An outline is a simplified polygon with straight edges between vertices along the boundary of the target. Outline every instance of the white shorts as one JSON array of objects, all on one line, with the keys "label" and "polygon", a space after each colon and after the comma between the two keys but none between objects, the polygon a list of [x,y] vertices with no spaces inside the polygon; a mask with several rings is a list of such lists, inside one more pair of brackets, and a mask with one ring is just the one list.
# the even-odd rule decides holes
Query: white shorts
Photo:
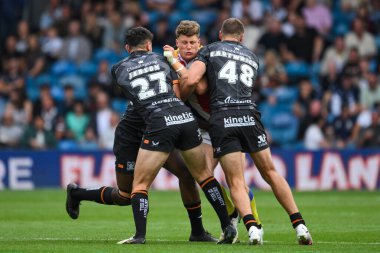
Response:
[{"label": "white shorts", "polygon": [[200,129],[203,141],[201,142],[207,144],[211,146],[212,146],[211,139],[208,131],[201,129]]}]

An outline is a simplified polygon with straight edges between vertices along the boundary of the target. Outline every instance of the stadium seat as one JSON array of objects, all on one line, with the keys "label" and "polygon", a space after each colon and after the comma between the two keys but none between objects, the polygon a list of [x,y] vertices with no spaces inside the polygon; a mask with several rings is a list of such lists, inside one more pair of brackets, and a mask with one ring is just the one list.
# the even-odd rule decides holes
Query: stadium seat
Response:
[{"label": "stadium seat", "polygon": [[111,103],[111,105],[112,109],[119,113],[120,115],[124,113],[127,108],[128,104],[126,100],[127,99],[113,99]]},{"label": "stadium seat", "polygon": [[58,78],[63,76],[66,75],[71,75],[76,73],[77,69],[75,64],[69,61],[63,60],[62,60],[55,62],[51,67],[51,74],[56,77]]},{"label": "stadium seat", "polygon": [[119,61],[119,56],[112,50],[105,48],[100,48],[94,52],[94,56],[93,59],[96,64],[103,60],[107,60],[110,64],[113,64]]},{"label": "stadium seat", "polygon": [[82,77],[78,75],[69,75],[71,76],[66,76],[59,79],[58,82],[58,88],[62,89],[67,85],[71,85],[74,89],[74,94],[77,99],[83,99],[87,95],[86,84],[85,79]]},{"label": "stadium seat", "polygon": [[90,78],[96,74],[98,66],[97,66],[96,62],[92,61],[88,61],[83,63],[78,66],[78,74],[79,74],[88,80]]}]

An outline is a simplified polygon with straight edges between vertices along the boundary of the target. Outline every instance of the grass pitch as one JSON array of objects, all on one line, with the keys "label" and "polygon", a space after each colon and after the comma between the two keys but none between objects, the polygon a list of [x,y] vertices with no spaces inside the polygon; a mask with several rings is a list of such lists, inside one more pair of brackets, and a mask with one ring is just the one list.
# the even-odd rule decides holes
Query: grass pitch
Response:
[{"label": "grass pitch", "polygon": [[[198,253],[213,252],[345,252],[380,252],[380,192],[307,192],[295,193],[295,197],[309,228],[314,240],[314,245],[310,247],[297,245],[294,231],[291,227],[288,217],[277,202],[271,192],[255,192],[260,215],[264,225],[264,246],[247,246],[247,233],[243,224],[239,224],[240,243],[235,245],[215,245],[211,243],[191,243],[187,241],[190,233],[190,227],[186,212],[182,205],[179,192],[165,192],[151,191],[149,196],[150,200],[150,211],[148,219],[147,240],[146,245],[115,245],[117,241],[130,237],[134,232],[134,224],[131,208],[99,205],[91,202],[85,202],[81,205],[80,216],[78,220],[71,220],[65,211],[65,190],[47,190],[30,191],[0,191],[0,252],[73,252],[77,253],[86,252],[98,253],[109,252],[194,252]],[[208,202],[202,197],[204,224],[206,229],[215,236],[219,236],[220,230],[217,218]]]}]

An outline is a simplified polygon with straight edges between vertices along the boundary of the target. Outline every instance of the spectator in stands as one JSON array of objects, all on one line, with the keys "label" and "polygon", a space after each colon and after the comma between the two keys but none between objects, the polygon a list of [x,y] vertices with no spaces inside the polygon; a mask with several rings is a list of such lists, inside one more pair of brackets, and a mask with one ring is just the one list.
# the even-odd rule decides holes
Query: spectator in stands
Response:
[{"label": "spectator in stands", "polygon": [[25,148],[29,148],[39,150],[43,149],[54,148],[56,144],[56,141],[53,132],[50,130],[46,130],[44,126],[45,125],[46,125],[42,117],[38,116],[34,119],[33,124],[27,128],[23,137],[22,138],[22,146]]},{"label": "spectator in stands", "polygon": [[376,26],[372,19],[371,18],[369,11],[369,7],[368,3],[362,2],[358,8],[356,14],[357,12],[357,18],[361,19],[363,22],[366,30],[372,34],[375,34],[376,32]]},{"label": "spectator in stands", "polygon": [[261,22],[263,18],[263,14],[264,14],[262,1],[254,0],[244,0],[240,1],[233,1],[231,8],[231,17],[237,18],[239,19],[248,18],[251,24],[252,23],[257,24]]},{"label": "spectator in stands", "polygon": [[103,138],[103,136],[107,134],[107,132],[110,127],[110,120],[112,115],[112,111],[109,104],[109,98],[107,94],[103,92],[98,92],[96,95],[96,110],[91,116],[91,121],[90,125],[93,126],[96,134],[99,139]]},{"label": "spectator in stands", "polygon": [[103,47],[110,49],[116,52],[121,52],[122,49],[123,51],[122,45],[124,45],[124,37],[126,30],[130,27],[127,27],[123,21],[123,18],[119,12],[115,11],[112,12],[108,14],[106,21],[105,19],[103,38]]},{"label": "spectator in stands", "polygon": [[60,0],[50,0],[48,6],[47,4],[46,9],[42,14],[40,18],[40,29],[43,30],[44,30],[52,26],[56,20],[60,19],[62,16],[62,8],[60,4]]},{"label": "spectator in stands", "polygon": [[270,50],[266,52],[264,62],[265,62],[263,75],[261,77],[261,82],[263,86],[263,87],[276,88],[286,84],[287,82],[287,74],[283,66],[279,60],[278,56],[275,51],[271,50]]},{"label": "spectator in stands", "polygon": [[341,147],[347,147],[347,146],[351,140],[352,129],[353,129],[355,122],[355,117],[350,114],[349,108],[348,104],[343,104],[342,106],[341,113],[339,116],[334,119],[333,123],[334,133],[338,142],[338,146]]},{"label": "spectator in stands", "polygon": [[313,109],[320,104],[317,97],[317,93],[308,79],[303,79],[299,84],[299,94],[296,102],[293,107],[293,111],[294,115],[298,118],[299,122],[299,126],[297,136],[297,140],[303,140],[305,132],[307,128],[314,120],[315,115],[315,111],[318,111],[318,115],[320,115],[320,111]]},{"label": "spectator in stands", "polygon": [[66,118],[65,120],[68,133],[67,136],[72,137],[77,141],[81,141],[84,137],[85,135],[85,131],[88,125],[90,120],[89,115],[85,112],[84,103],[80,101],[76,101],[74,105],[73,111],[71,111],[66,114]]},{"label": "spectator in stands", "polygon": [[99,147],[97,140],[96,135],[93,128],[89,127],[88,126],[85,132],[85,137],[79,143],[79,147],[82,149],[87,150],[91,150],[98,149]]},{"label": "spectator in stands", "polygon": [[326,69],[327,73],[321,75],[320,84],[322,96],[331,95],[330,93],[336,89],[338,85],[339,79],[339,73],[337,69],[337,66],[333,60],[326,62]]},{"label": "spectator in stands", "polygon": [[353,26],[352,31],[346,34],[345,37],[345,43],[348,49],[349,48],[354,47],[358,48],[359,55],[363,57],[372,58],[376,56],[377,50],[375,40],[373,36],[366,29],[364,22],[359,18],[355,18],[353,22]]},{"label": "spectator in stands", "polygon": [[175,45],[176,38],[173,32],[169,30],[169,26],[168,19],[165,17],[161,17],[154,25],[152,31],[154,31],[154,35],[153,39],[152,44],[156,49],[157,50],[161,50],[164,45]]},{"label": "spectator in stands", "polygon": [[99,142],[99,147],[110,150],[112,150],[113,146],[114,139],[115,135],[115,131],[118,124],[120,120],[119,114],[113,111],[111,115],[109,128],[105,130],[104,134],[100,137]]},{"label": "spectator in stands", "polygon": [[45,97],[41,97],[41,110],[37,115],[42,117],[44,124],[44,129],[49,131],[53,131],[54,127],[59,116],[59,112],[57,107],[55,104],[55,102],[51,96],[43,96]]},{"label": "spectator in stands", "polygon": [[324,118],[319,116],[320,117],[314,118],[312,124],[310,124],[307,128],[305,132],[304,143],[304,147],[309,150],[317,150],[330,147],[328,141],[325,137],[323,131],[323,127],[325,126],[325,122]]},{"label": "spectator in stands", "polygon": [[378,148],[380,145],[380,134],[379,136],[380,130],[380,103],[379,103],[377,104],[376,104],[373,110],[369,112],[369,117],[370,117],[368,126],[362,128],[359,135],[357,147],[367,148]]},{"label": "spectator in stands", "polygon": [[58,36],[58,32],[56,28],[55,27],[51,27],[46,30],[46,35],[42,40],[42,48],[41,46],[42,51],[45,55],[49,64],[49,65],[57,60],[62,49],[63,45],[63,40],[62,38]]},{"label": "spectator in stands", "polygon": [[14,124],[24,127],[31,123],[33,114],[33,108],[32,104],[28,99],[25,93],[22,89],[21,89],[16,88],[11,90],[8,103],[6,105],[5,110],[5,114],[12,115]]},{"label": "spectator in stands", "polygon": [[70,30],[69,25],[72,19],[72,12],[71,8],[68,4],[64,4],[61,8],[62,12],[61,11],[62,14],[60,18],[55,20],[53,25],[57,30],[59,36],[62,37],[66,37],[71,34],[70,33],[69,28]]},{"label": "spectator in stands", "polygon": [[83,32],[85,36],[89,39],[95,50],[102,46],[103,34],[104,30],[102,26],[99,23],[95,14],[95,13],[91,12],[81,17],[85,20],[83,20]]},{"label": "spectator in stands", "polygon": [[329,9],[326,5],[320,2],[317,2],[317,0],[306,0],[306,4],[302,11],[306,21],[307,26],[315,29],[321,34],[325,36],[328,34],[332,25],[332,17],[331,13]]},{"label": "spectator in stands", "polygon": [[342,113],[343,105],[347,106],[351,115],[355,115],[359,112],[360,108],[359,103],[359,88],[355,85],[353,77],[348,75],[343,75],[340,84],[334,92],[333,92],[330,103],[331,108],[331,112],[334,117],[338,117]]},{"label": "spectator in stands", "polygon": [[25,54],[27,52],[28,48],[28,47],[29,27],[28,22],[24,20],[23,20],[18,23],[17,34],[16,51],[21,54]]},{"label": "spectator in stands", "polygon": [[327,48],[327,49],[323,56],[321,63],[321,74],[326,76],[329,72],[329,68],[333,65],[337,72],[341,72],[345,63],[347,60],[348,55],[348,51],[346,49],[343,36],[337,36],[334,40],[334,44]]},{"label": "spectator in stands", "polygon": [[41,51],[37,35],[33,34],[28,37],[28,48],[26,56],[26,60],[27,66],[28,75],[33,78],[40,74],[43,72],[45,65],[45,58]]},{"label": "spectator in stands", "polygon": [[3,148],[14,148],[18,146],[20,138],[23,134],[23,127],[15,123],[13,115],[9,112],[6,112],[3,117],[0,124],[0,147]]},{"label": "spectator in stands", "polygon": [[350,76],[356,80],[358,80],[360,77],[361,72],[360,67],[360,58],[358,48],[354,47],[351,47],[348,54],[348,58],[342,70],[342,75]]},{"label": "spectator in stands", "polygon": [[92,47],[88,39],[81,34],[80,29],[80,23],[76,20],[72,20],[69,24],[69,36],[64,39],[63,45],[60,54],[61,59],[73,61],[77,64],[87,61],[91,57]]},{"label": "spectator in stands", "polygon": [[207,27],[206,31],[205,35],[206,33],[207,39],[206,44],[211,43],[218,41],[219,41],[219,32],[220,28],[222,25],[223,21],[230,17],[230,10],[226,8],[222,9],[217,13],[217,18]]},{"label": "spectator in stands", "polygon": [[360,104],[362,108],[368,109],[372,109],[376,103],[380,103],[380,83],[378,80],[378,78],[375,73],[369,73],[371,74],[367,75],[368,84],[360,87]]},{"label": "spectator in stands", "polygon": [[72,85],[70,84],[66,84],[64,87],[64,94],[62,103],[60,103],[60,110],[59,110],[62,115],[66,115],[69,112],[74,110],[74,106],[76,98],[75,99],[74,89]]},{"label": "spectator in stands", "polygon": [[261,37],[258,42],[258,49],[256,50],[260,55],[262,51],[270,50],[274,50],[278,55],[283,50],[286,45],[286,41],[287,39],[285,35],[282,31],[281,29],[281,25],[280,21],[273,17],[269,16],[266,21],[266,31]]},{"label": "spectator in stands", "polygon": [[175,3],[175,1],[173,0],[147,0],[146,2],[148,10],[155,12],[157,12],[162,15],[165,16],[170,15],[170,14],[174,7]]},{"label": "spectator in stands", "polygon": [[305,18],[301,15],[296,13],[294,21],[295,33],[288,40],[286,44],[286,50],[284,50],[283,57],[286,61],[294,62],[295,61],[303,61],[310,64],[314,62],[318,62],[323,48],[324,43],[322,38],[318,34],[315,29],[306,27]]},{"label": "spectator in stands", "polygon": [[286,20],[287,16],[288,15],[287,10],[284,6],[283,0],[271,0],[271,4],[267,6],[265,11],[268,16],[272,16],[275,19],[281,22],[283,22]]},{"label": "spectator in stands", "polygon": [[112,81],[109,63],[107,60],[103,60],[99,63],[97,71],[97,73],[91,78],[91,82],[94,82],[100,84],[103,90],[109,94],[111,97],[112,91],[112,85],[111,87]]},{"label": "spectator in stands", "polygon": [[10,57],[6,62],[6,66],[5,64],[3,74],[0,78],[0,92],[2,96],[7,97],[8,97],[10,92],[14,89],[18,89],[23,90],[25,85],[25,64],[23,64],[23,59],[20,57]]}]

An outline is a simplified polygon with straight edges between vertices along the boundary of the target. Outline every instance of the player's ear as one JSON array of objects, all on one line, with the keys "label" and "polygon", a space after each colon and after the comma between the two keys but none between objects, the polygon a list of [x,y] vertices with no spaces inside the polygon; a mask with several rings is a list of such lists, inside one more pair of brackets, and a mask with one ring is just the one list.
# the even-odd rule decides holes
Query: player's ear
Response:
[{"label": "player's ear", "polygon": [[178,39],[176,39],[176,40],[176,46],[178,49],[179,45],[178,47],[179,43]]},{"label": "player's ear", "polygon": [[126,43],[125,48],[128,53],[130,53],[130,48],[128,44],[127,45]]},{"label": "player's ear", "polygon": [[244,34],[241,34],[239,37],[239,42],[242,42],[244,37]]},{"label": "player's ear", "polygon": [[219,31],[219,40],[222,40],[223,35],[221,31]]},{"label": "player's ear", "polygon": [[146,44],[146,50],[150,52],[152,51],[152,42],[150,41],[149,40]]}]

